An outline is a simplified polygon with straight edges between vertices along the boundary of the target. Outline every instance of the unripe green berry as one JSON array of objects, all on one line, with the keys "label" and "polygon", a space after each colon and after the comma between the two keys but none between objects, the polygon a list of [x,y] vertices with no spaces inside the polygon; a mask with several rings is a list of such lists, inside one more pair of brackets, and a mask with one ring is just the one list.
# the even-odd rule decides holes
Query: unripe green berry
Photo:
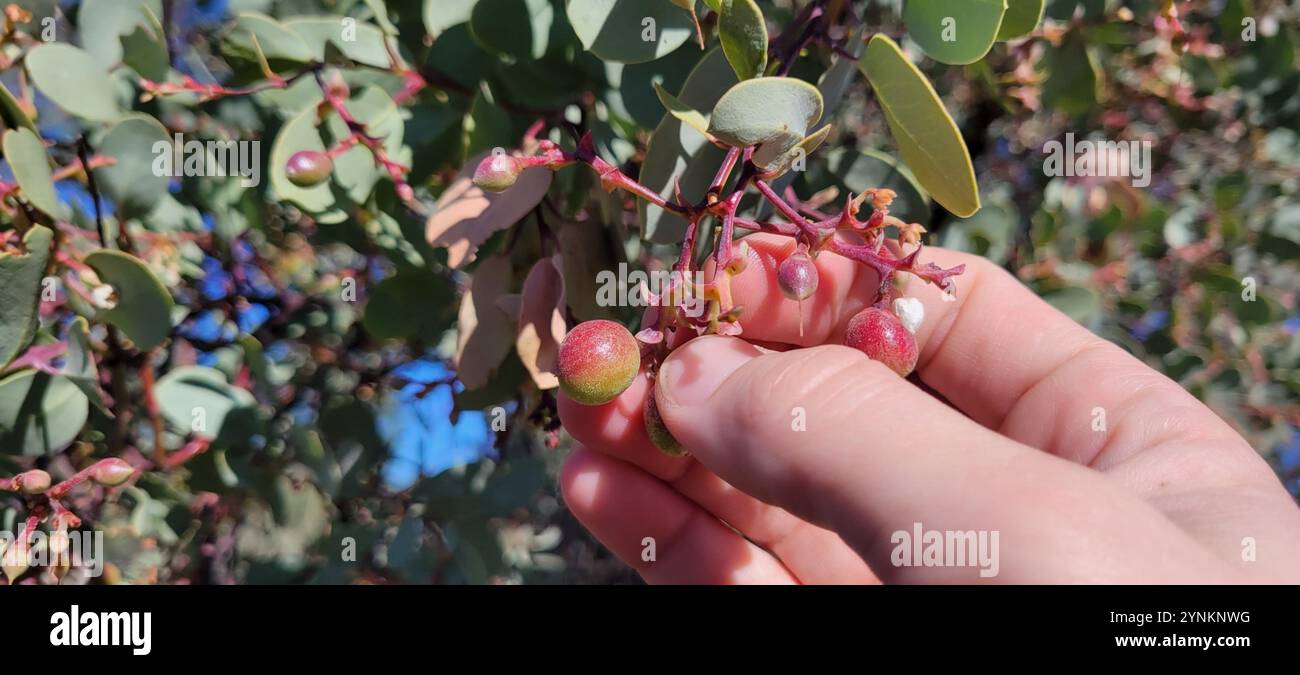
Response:
[{"label": "unripe green berry", "polygon": [[635,378],[640,368],[640,348],[632,334],[621,324],[606,320],[592,320],[578,325],[566,336],[558,351],[556,368],[560,386],[564,393],[575,402],[585,405],[599,405],[611,401],[627,389]]},{"label": "unripe green berry", "polygon": [[473,182],[477,187],[490,192],[501,192],[514,185],[523,169],[523,165],[518,158],[502,152],[494,152],[483,159],[476,168],[473,178]]},{"label": "unripe green berry", "polygon": [[846,332],[845,343],[864,352],[867,356],[886,365],[904,378],[914,370],[919,356],[919,350],[915,337],[893,313],[879,307],[869,307],[850,319]]},{"label": "unripe green berry", "polygon": [[99,462],[92,468],[90,476],[93,481],[105,487],[114,487],[120,485],[128,480],[134,472],[134,468],[122,459],[116,458],[109,458]]},{"label": "unripe green berry", "polygon": [[326,154],[319,151],[300,151],[293,154],[286,163],[285,173],[290,182],[299,187],[311,187],[319,184],[327,180],[333,168],[332,159]]},{"label": "unripe green berry", "polygon": [[667,427],[659,413],[654,388],[651,388],[647,395],[643,410],[644,425],[648,436],[652,443],[662,452],[671,456],[682,456],[686,454],[684,449]]}]

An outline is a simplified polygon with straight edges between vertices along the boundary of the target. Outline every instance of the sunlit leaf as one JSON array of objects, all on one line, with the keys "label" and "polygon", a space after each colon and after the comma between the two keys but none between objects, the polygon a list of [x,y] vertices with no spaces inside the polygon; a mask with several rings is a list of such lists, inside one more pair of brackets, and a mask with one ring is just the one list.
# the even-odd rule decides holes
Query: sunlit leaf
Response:
[{"label": "sunlit leaf", "polygon": [[908,34],[929,56],[943,63],[959,65],[976,62],[987,53],[996,39],[1007,4],[1007,0],[963,0],[956,2],[949,0],[908,0],[904,6],[903,17],[908,29]]},{"label": "sunlit leaf", "polygon": [[766,69],[768,57],[768,36],[763,14],[754,0],[722,0],[718,26],[718,33],[722,48],[737,77],[742,80],[761,76]]},{"label": "sunlit leaf", "polygon": [[689,13],[665,0],[566,0],[566,10],[570,23],[586,49],[603,59],[625,63],[638,63],[659,58],[675,50],[694,35],[695,29]]},{"label": "sunlit leaf", "polygon": [[50,248],[53,235],[52,231],[42,226],[32,226],[25,236],[23,242],[27,252],[23,254],[13,254],[0,251],[0,370],[23,351],[32,340],[38,324],[38,310],[42,284],[50,254]]},{"label": "sunlit leaf", "polygon": [[27,56],[26,63],[34,84],[61,108],[69,113],[89,120],[108,122],[115,120],[122,113],[118,101],[118,93],[109,74],[105,69],[107,65],[81,49],[60,43],[50,43],[37,46]]},{"label": "sunlit leaf", "polygon": [[955,215],[968,217],[980,208],[979,194],[969,153],[959,131],[929,82],[888,37],[878,34],[871,39],[859,65],[870,81],[904,161],[933,198]]},{"label": "sunlit leaf", "polygon": [[169,291],[146,265],[137,258],[121,251],[101,249],[87,255],[84,262],[92,268],[103,282],[111,285],[116,295],[116,305],[101,312],[99,318],[118,327],[141,351],[147,351],[163,343],[171,334],[173,301]]}]

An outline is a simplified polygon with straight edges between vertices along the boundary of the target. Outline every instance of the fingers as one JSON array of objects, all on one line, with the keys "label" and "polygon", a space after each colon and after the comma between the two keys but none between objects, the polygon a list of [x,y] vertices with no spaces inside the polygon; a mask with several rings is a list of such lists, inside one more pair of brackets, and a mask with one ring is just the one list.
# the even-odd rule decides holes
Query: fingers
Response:
[{"label": "fingers", "polygon": [[[922,380],[974,420],[1013,439],[1082,464],[1102,468],[1115,465],[1150,447],[1195,436],[1225,440],[1227,461],[1240,473],[1264,475],[1258,456],[1236,438],[1236,434],[1181,387],[1050,306],[1004,270],[981,257],[932,247],[924,249],[921,262],[933,262],[944,268],[965,265],[954,299],[936,288],[913,279],[907,293],[923,302],[926,317],[916,334],[921,350],[917,371]],[[806,345],[840,341],[846,321],[876,295],[875,275],[862,266],[830,253],[817,257],[822,283],[811,307],[805,307],[805,340],[797,339],[797,304],[781,295],[775,281],[775,266],[794,250],[791,238],[759,233],[746,238],[762,265],[752,264],[733,281],[734,300],[746,308],[741,320],[746,339],[784,341]]]},{"label": "fingers", "polygon": [[[819,255],[814,262],[818,270],[819,283],[814,295],[800,303],[783,296],[776,282],[776,269],[795,249],[795,241],[789,237],[757,233],[745,238],[756,254],[745,270],[732,281],[733,300],[744,309],[741,319],[745,337],[752,340],[807,346],[840,341],[850,318],[873,301],[879,288],[879,279],[875,272],[851,260],[832,254]],[[803,330],[800,335],[801,317]]]},{"label": "fingers", "polygon": [[866,563],[833,532],[806,523],[780,508],[767,505],[736,489],[688,457],[678,458],[665,455],[651,443],[644,429],[643,407],[649,386],[643,373],[616,400],[602,406],[585,406],[575,403],[561,392],[558,397],[559,412],[566,429],[581,443],[592,451],[621,460],[668,484],[681,495],[740,532],[747,538],[775,554],[804,583],[871,583],[876,581]]},{"label": "fingers", "polygon": [[[1157,512],[1093,472],[1005,439],[945,406],[855,350],[833,346],[764,354],[738,338],[704,337],[675,350],[659,370],[658,405],[667,425],[701,462],[737,488],[841,534],[884,581],[979,581],[973,567],[896,567],[892,561],[892,532],[911,532],[915,523],[940,531],[998,531],[1002,543],[1001,578],[1021,582],[1062,578],[1061,571],[1089,580],[1170,580],[1157,575],[1177,573],[1158,561],[1153,565],[1133,551],[1157,551],[1163,560],[1202,561],[1209,575],[1217,564]],[[1079,545],[1096,549],[1087,559],[1077,554]]]},{"label": "fingers", "polygon": [[726,527],[711,515],[644,471],[615,459],[579,447],[569,456],[561,473],[560,484],[566,503],[575,517],[624,562],[638,571],[647,582],[675,584],[794,584],[795,578],[770,554]]},{"label": "fingers", "polygon": [[565,429],[579,442],[602,453],[639,467],[657,478],[671,481],[684,475],[691,462],[690,458],[669,456],[658,450],[651,442],[644,428],[643,407],[650,385],[643,371],[623,393],[611,402],[596,406],[586,406],[575,402],[560,391],[557,396],[558,411]]}]

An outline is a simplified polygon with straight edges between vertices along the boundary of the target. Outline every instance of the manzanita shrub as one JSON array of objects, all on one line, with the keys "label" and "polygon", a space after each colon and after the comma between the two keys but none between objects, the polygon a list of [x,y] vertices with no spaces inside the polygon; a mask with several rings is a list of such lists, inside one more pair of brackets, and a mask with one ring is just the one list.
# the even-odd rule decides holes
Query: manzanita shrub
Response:
[{"label": "manzanita shrub", "polygon": [[[791,239],[790,255],[775,263],[783,300],[803,306],[819,289],[818,258],[838,255],[875,272],[879,279],[844,341],[905,377],[919,358],[914,333],[925,317],[907,290],[923,283],[957,294],[963,271],[925,263],[924,236],[995,259],[1088,326],[1128,347],[1209,400],[1262,447],[1292,443],[1279,468],[1300,482],[1298,360],[1293,324],[1300,213],[1295,210],[1296,91],[1294,9],[1244,2],[949,0],[38,0],[5,6],[0,48],[0,528],[8,583],[90,583],[83,565],[27,565],[27,554],[91,530],[105,535],[103,581],[144,583],[602,581],[628,578],[560,509],[551,480],[569,443],[556,416],[557,391],[586,406],[609,402],[686,340],[705,334],[743,335],[748,309],[733,302],[731,280],[756,260],[743,235],[758,231]],[[1136,141],[1158,138],[1156,167],[1143,191],[1115,180],[1056,172],[1043,162],[1044,143],[1095,132]],[[667,454],[683,454],[649,397],[643,414],[650,439]],[[1240,37],[1245,18],[1261,22],[1258,42]]]}]

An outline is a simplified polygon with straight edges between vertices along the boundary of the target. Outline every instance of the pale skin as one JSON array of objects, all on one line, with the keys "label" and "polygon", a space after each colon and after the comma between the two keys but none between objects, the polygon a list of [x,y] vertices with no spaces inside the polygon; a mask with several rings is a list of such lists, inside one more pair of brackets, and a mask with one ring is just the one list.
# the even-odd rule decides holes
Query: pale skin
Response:
[{"label": "pale skin", "polygon": [[[615,402],[588,408],[559,397],[563,423],[579,444],[564,465],[560,483],[569,509],[602,543],[651,583],[1300,583],[1300,509],[1259,454],[1233,429],[1180,386],[1047,305],[1005,271],[976,256],[927,247],[921,258],[946,268],[965,263],[955,301],[945,303],[938,289],[913,280],[907,293],[925,304],[925,319],[918,331],[920,380],[947,403],[840,343],[848,320],[874,298],[876,274],[834,254],[819,255],[820,286],[803,307],[804,336],[799,335],[799,308],[776,289],[775,268],[795,247],[791,238],[759,234],[747,238],[760,257],[734,280],[735,301],[745,307],[742,338],[707,336],[677,348],[659,370],[656,392],[660,415],[691,456],[671,458],[652,447],[640,415],[649,384],[643,373]],[[891,563],[891,534],[919,522],[928,530],[999,531],[1000,563],[997,577],[981,578],[977,567],[897,566]],[[655,560],[644,560],[651,539]]]}]

